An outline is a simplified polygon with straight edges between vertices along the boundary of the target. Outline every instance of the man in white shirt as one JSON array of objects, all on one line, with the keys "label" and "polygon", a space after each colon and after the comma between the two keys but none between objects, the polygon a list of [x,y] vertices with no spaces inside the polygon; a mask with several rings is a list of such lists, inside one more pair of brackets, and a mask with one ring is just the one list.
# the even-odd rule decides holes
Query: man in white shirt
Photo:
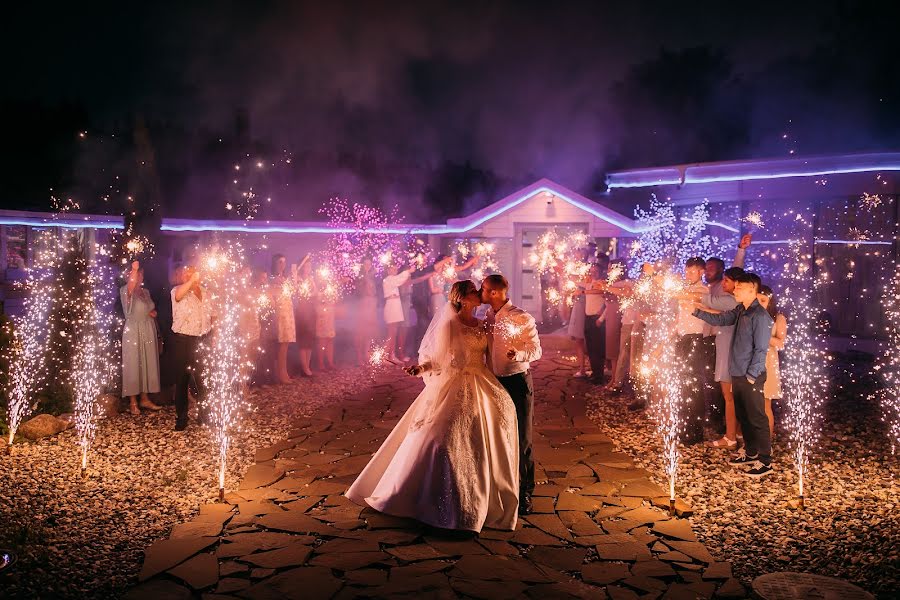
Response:
[{"label": "man in white shirt", "polygon": [[207,293],[200,285],[201,275],[192,267],[179,267],[176,273],[176,280],[180,283],[171,289],[173,324],[173,366],[175,370],[175,381],[176,431],[183,431],[188,425],[188,391],[192,378],[199,396],[201,416],[199,421],[203,422],[205,409],[202,405],[205,395],[205,390],[200,373],[199,346],[212,329],[211,313]]},{"label": "man in white shirt", "polygon": [[706,261],[700,257],[689,258],[685,265],[685,293],[679,300],[676,328],[678,339],[676,343],[676,351],[683,361],[685,382],[684,390],[685,420],[683,443],[690,445],[702,442],[705,417],[705,396],[702,389],[706,379],[705,356],[703,342],[705,323],[693,316],[694,305],[693,294],[705,292],[707,288],[702,282]]},{"label": "man in white shirt", "polygon": [[[532,509],[532,495],[535,485],[535,466],[533,454],[533,383],[530,371],[530,362],[541,359],[542,351],[534,318],[524,310],[513,305],[507,297],[509,285],[505,277],[494,273],[483,280],[481,290],[482,302],[490,306],[487,317],[492,333],[489,339],[489,349],[492,369],[498,380],[511,396],[516,409],[518,425],[520,457],[519,462],[520,495],[519,502],[519,515],[528,515]],[[507,322],[515,329],[515,335],[501,335],[496,331]]]},{"label": "man in white shirt", "polygon": [[604,373],[606,361],[606,304],[602,289],[606,286],[606,280],[601,277],[601,266],[595,263],[590,269],[591,283],[585,288],[585,310],[584,333],[585,345],[591,367],[592,373],[588,381],[599,385],[604,383]]}]

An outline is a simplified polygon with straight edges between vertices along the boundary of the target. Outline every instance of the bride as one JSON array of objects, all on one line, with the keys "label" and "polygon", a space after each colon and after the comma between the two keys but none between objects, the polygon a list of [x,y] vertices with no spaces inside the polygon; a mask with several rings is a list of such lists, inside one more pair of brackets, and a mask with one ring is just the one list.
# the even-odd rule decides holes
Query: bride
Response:
[{"label": "bride", "polygon": [[489,335],[484,322],[474,317],[474,310],[481,304],[480,295],[474,283],[467,280],[454,283],[449,294],[449,301],[433,319],[421,343],[418,365],[405,369],[409,375],[422,375],[427,384],[345,495],[353,501],[391,515],[413,518],[438,528],[479,532],[484,527],[513,530],[516,524],[519,492],[518,471],[518,439],[516,413],[511,399],[486,364]]}]

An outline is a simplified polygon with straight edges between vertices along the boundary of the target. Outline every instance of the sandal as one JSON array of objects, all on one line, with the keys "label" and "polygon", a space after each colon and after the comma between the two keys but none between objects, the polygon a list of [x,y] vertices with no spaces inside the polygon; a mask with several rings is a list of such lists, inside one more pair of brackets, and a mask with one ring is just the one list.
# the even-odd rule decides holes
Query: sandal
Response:
[{"label": "sandal", "polygon": [[733,451],[737,449],[737,441],[733,441],[728,439],[728,438],[724,436],[721,438],[713,441],[707,442],[707,446],[714,448],[723,448],[730,451]]}]

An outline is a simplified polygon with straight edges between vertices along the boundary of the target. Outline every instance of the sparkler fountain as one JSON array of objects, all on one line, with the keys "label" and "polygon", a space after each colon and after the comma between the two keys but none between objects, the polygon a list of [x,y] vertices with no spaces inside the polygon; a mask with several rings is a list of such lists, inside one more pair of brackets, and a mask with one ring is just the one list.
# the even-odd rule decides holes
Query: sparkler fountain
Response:
[{"label": "sparkler fountain", "polygon": [[881,378],[882,386],[874,395],[878,397],[882,411],[882,420],[887,425],[892,454],[896,453],[897,448],[900,444],[900,265],[896,265],[883,291],[881,303],[887,322],[885,329],[886,339],[873,369]]},{"label": "sparkler fountain", "polygon": [[[46,347],[49,339],[48,318],[55,293],[55,274],[58,261],[56,252],[43,252],[35,255],[35,265],[28,270],[25,287],[27,292],[23,317],[13,320],[12,341],[6,351],[10,372],[9,377],[7,423],[9,432],[7,453],[11,453],[16,432],[23,419],[32,411],[31,398],[42,387],[46,374]],[[46,231],[38,235],[50,236]]]},{"label": "sparkler fountain", "polygon": [[785,358],[784,368],[785,398],[788,410],[786,420],[790,434],[793,456],[798,476],[798,488],[797,507],[803,509],[805,501],[805,485],[809,467],[809,456],[818,436],[821,408],[827,381],[822,369],[827,360],[824,336],[819,323],[816,309],[812,304],[812,293],[818,282],[813,276],[812,253],[804,248],[802,242],[793,242],[792,247],[793,259],[784,265],[785,284],[784,295],[791,310],[791,330],[786,339],[784,352]]},{"label": "sparkler fountain", "polygon": [[207,391],[208,418],[213,430],[218,453],[218,484],[220,501],[224,501],[226,470],[231,431],[238,425],[237,417],[245,402],[244,391],[249,369],[243,368],[248,356],[248,340],[241,326],[245,311],[259,310],[259,299],[255,298],[249,303],[244,299],[246,282],[242,278],[243,251],[239,244],[227,244],[224,250],[215,249],[206,255],[201,263],[211,301],[218,311],[218,318],[212,335],[203,348],[203,375]]}]

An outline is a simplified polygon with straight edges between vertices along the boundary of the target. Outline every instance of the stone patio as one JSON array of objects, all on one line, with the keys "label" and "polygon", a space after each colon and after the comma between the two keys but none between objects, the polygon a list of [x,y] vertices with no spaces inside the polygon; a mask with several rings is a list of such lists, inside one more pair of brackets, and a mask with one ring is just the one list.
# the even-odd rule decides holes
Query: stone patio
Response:
[{"label": "stone patio", "polygon": [[[687,519],[668,517],[666,492],[626,455],[615,451],[611,440],[585,416],[585,382],[571,378],[575,367],[562,353],[549,349],[535,367],[535,456],[538,464],[534,514],[521,520],[515,532],[486,530],[473,540],[437,534],[414,521],[388,516],[353,504],[342,495],[419,392],[423,382],[395,372],[378,375],[366,391],[335,399],[334,406],[309,419],[299,419],[286,441],[256,451],[256,464],[248,470],[238,490],[226,494],[226,503],[203,505],[194,521],[176,526],[169,537],[148,547],[139,582],[126,598],[341,598],[578,598],[647,599],[744,598],[747,592],[732,575],[730,564],[718,561],[697,540]],[[690,516],[690,507],[678,501],[679,517]]]}]

